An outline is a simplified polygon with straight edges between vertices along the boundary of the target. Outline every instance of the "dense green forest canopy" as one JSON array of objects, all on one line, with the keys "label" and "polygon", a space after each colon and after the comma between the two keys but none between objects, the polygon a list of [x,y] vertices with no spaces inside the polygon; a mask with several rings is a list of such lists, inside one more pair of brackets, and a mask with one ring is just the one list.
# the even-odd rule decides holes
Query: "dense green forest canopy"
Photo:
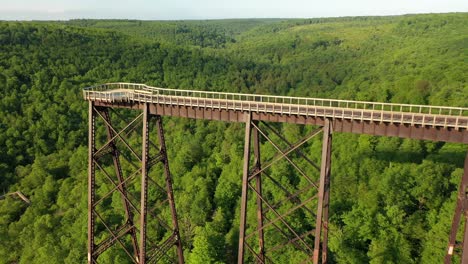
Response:
[{"label": "dense green forest canopy", "polygon": [[[161,87],[382,101],[389,102],[459,106],[467,107],[468,13],[381,17],[359,17],[282,20],[278,19],[195,21],[74,20],[62,22],[0,22],[0,194],[21,190],[31,201],[30,205],[10,196],[0,201],[0,263],[84,263],[86,258],[87,204],[87,104],[82,98],[81,89],[90,85],[114,81],[137,82]],[[464,145],[345,134],[335,134],[333,146],[330,239],[330,263],[440,263],[443,258],[466,149]],[[167,144],[174,178],[175,198],[181,221],[181,231],[187,263],[234,263],[237,256],[238,219],[243,143],[243,125],[172,118],[165,118]],[[280,163],[271,174],[294,188],[300,185],[289,164]],[[297,139],[311,128],[289,125],[274,125],[292,140]],[[105,263],[124,263],[122,254],[115,250],[102,257]],[[320,138],[306,147],[312,158],[319,159]],[[288,250],[275,259],[279,264],[295,258],[295,250]],[[275,150],[263,143],[262,150],[268,156]],[[119,208],[120,199],[113,199],[108,206]]]}]

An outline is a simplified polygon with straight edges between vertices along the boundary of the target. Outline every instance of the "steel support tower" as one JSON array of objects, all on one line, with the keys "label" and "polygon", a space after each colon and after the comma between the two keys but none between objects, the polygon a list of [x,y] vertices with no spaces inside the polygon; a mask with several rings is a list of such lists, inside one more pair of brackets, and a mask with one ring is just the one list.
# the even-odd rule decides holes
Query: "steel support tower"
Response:
[{"label": "steel support tower", "polygon": [[[242,185],[238,263],[250,262],[263,263],[273,263],[271,256],[275,254],[280,254],[285,247],[290,246],[303,254],[301,262],[306,263],[327,263],[328,216],[331,151],[332,128],[330,120],[325,120],[325,125],[321,128],[315,129],[308,135],[294,144],[290,143],[280,132],[266,122],[261,122],[264,128],[260,128],[260,123],[252,120],[251,115],[247,113],[246,118],[245,135],[244,158]],[[268,172],[269,168],[282,161],[284,161],[299,174],[304,183],[301,189],[292,190],[291,186],[274,177]],[[319,134],[323,135],[321,167],[315,163],[299,148]],[[247,210],[249,193],[253,196],[256,204],[256,217],[257,225],[248,232],[247,218],[248,218]],[[277,154],[265,163],[261,161],[260,141],[261,137],[276,150]],[[276,201],[269,195],[264,195],[262,191],[262,181],[267,181],[281,192],[283,199]],[[292,224],[292,216],[304,215],[314,221],[305,224],[299,227]],[[268,242],[265,237],[267,231],[269,236],[280,236],[284,242],[274,245]],[[309,167],[305,170],[293,159],[292,154],[306,163]],[[281,207],[286,204],[292,204],[291,208],[285,209]],[[247,253],[252,257],[248,260],[244,258]],[[281,142],[276,142],[272,139],[273,135]],[[314,174],[319,174],[318,181]],[[281,143],[286,146],[282,150]]]},{"label": "steel support tower", "polygon": [[[89,105],[89,126],[88,203],[88,263],[99,263],[98,257],[114,247],[118,247],[125,253],[124,257],[134,263],[155,263],[162,259],[171,262],[184,263],[183,251],[179,231],[177,217],[173,194],[171,177],[167,155],[162,120],[159,115],[150,115],[147,104],[141,114],[130,121],[118,120],[111,120],[111,116],[119,117],[118,113],[112,108],[95,106],[91,101]],[[157,164],[161,165],[163,173],[156,178],[149,175],[151,168]],[[141,129],[140,146],[130,141],[128,137],[136,132]],[[150,123],[154,123],[157,133],[158,145],[151,141]],[[110,208],[109,203],[114,197],[119,197],[122,202],[122,208]],[[100,138],[102,142],[98,146],[96,132],[100,128],[104,128],[106,138]],[[168,221],[159,213],[168,208],[171,220]],[[113,123],[123,123],[124,127],[119,130]],[[152,190],[152,195],[158,197],[149,197],[148,189]],[[96,119],[100,120],[101,127],[97,127]],[[176,254],[170,253],[174,247]],[[124,171],[122,163],[127,165]],[[149,228],[153,236],[149,237]],[[134,171],[129,171],[130,166]]]}]

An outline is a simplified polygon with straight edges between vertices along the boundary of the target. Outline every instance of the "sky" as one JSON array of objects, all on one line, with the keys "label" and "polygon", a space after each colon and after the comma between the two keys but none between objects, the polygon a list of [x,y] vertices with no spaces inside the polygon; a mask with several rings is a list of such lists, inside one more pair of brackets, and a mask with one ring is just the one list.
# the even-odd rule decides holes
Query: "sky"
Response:
[{"label": "sky", "polygon": [[398,15],[403,14],[426,13],[468,12],[468,0],[281,0],[191,0],[134,0],[130,1],[116,0],[0,0],[0,20],[62,20],[83,18],[106,19],[116,18],[123,19],[163,20],[200,19],[249,18],[310,18],[321,17]]}]

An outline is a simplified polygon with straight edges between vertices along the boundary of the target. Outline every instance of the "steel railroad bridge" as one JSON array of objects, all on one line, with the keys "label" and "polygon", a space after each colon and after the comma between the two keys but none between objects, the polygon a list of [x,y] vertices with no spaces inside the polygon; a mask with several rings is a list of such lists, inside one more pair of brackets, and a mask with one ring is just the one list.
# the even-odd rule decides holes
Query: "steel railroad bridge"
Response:
[{"label": "steel railroad bridge", "polygon": [[[239,233],[238,262],[273,263],[270,257],[291,247],[301,253],[303,259],[297,263],[327,263],[332,133],[343,132],[468,144],[468,108],[369,102],[327,99],[197,91],[151,87],[143,84],[121,83],[108,83],[83,89],[84,100],[89,101],[88,225],[88,263],[98,263],[100,254],[118,247],[130,261],[136,263],[176,262],[185,263],[173,191],[162,121],[162,116],[171,116],[245,123],[244,162],[243,167]],[[462,218],[468,223],[468,156],[467,154],[448,245],[445,263],[451,263],[453,255],[460,254],[462,263],[468,263],[468,224],[465,227],[463,241],[456,241]],[[269,174],[269,169],[280,160],[289,162],[306,184],[299,190],[291,190]],[[270,122],[282,122],[315,126],[310,134],[294,143],[289,142]],[[322,144],[320,165],[314,162],[299,148],[318,135],[322,135]],[[284,200],[274,201],[262,192],[262,181],[268,181],[284,194]],[[107,206],[114,194],[122,200],[121,217],[120,223]],[[278,153],[268,161],[261,159],[260,140],[272,145]],[[297,210],[314,220],[303,224],[299,231],[290,218]],[[256,205],[256,217],[247,214],[249,192]],[[118,108],[137,114],[133,119],[127,121]],[[269,235],[282,238],[284,243],[272,244],[268,239]],[[106,131],[106,138],[96,137],[96,130],[101,128]],[[153,170],[158,166],[165,176],[154,176]],[[130,134],[138,133],[138,143],[130,139]],[[133,172],[121,167],[124,162],[126,167],[134,167]],[[156,135],[150,132],[152,124],[157,131]],[[292,206],[285,209],[281,206],[287,203]],[[298,165],[297,159],[304,161]]]}]

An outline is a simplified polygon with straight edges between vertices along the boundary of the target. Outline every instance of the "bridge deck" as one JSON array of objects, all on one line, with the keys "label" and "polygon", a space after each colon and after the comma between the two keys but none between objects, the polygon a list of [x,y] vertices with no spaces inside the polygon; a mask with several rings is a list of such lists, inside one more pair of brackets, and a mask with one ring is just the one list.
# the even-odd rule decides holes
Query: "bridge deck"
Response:
[{"label": "bridge deck", "polygon": [[244,116],[245,112],[251,112],[254,119],[259,120],[305,124],[323,125],[325,119],[331,119],[333,123],[333,130],[339,132],[361,133],[375,135],[397,136],[399,137],[463,143],[468,143],[468,108],[383,103],[326,99],[226,93],[171,89],[151,87],[141,84],[117,83],[110,83],[87,88],[83,90],[85,100],[93,101],[96,106],[119,107],[141,109],[146,103],[150,103],[150,111],[154,114],[236,122],[244,122]]}]

